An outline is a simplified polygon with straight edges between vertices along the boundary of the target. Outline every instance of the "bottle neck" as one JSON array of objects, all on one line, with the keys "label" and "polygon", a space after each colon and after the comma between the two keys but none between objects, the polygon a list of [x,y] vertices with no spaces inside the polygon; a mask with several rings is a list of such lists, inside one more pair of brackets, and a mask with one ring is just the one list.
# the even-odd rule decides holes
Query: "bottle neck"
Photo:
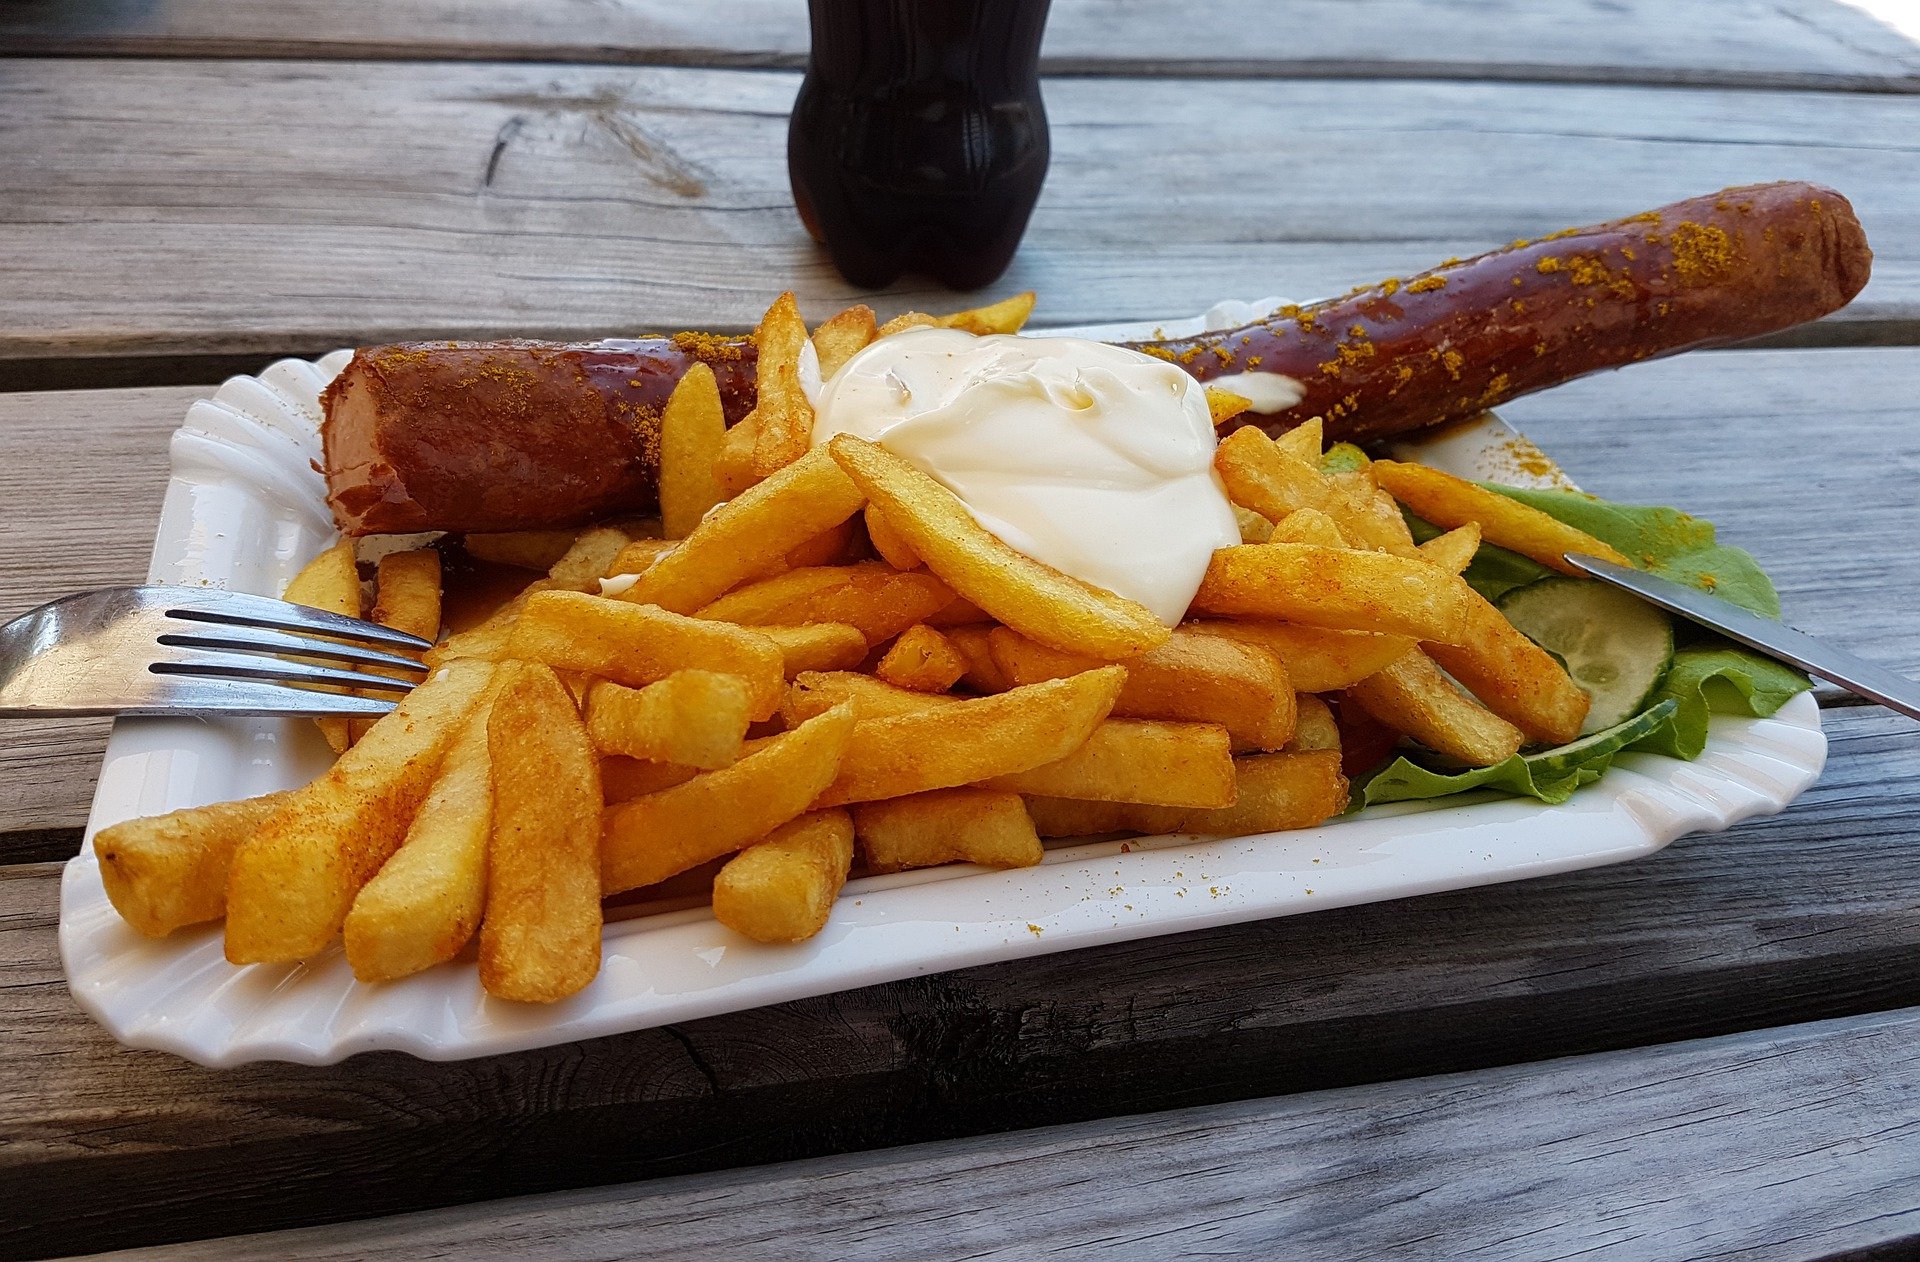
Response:
[{"label": "bottle neck", "polygon": [[907,84],[941,81],[968,85],[973,92],[989,99],[1030,89],[1037,81],[1039,52],[1050,0],[809,0],[811,36],[808,76],[813,83],[842,93],[863,94]]}]

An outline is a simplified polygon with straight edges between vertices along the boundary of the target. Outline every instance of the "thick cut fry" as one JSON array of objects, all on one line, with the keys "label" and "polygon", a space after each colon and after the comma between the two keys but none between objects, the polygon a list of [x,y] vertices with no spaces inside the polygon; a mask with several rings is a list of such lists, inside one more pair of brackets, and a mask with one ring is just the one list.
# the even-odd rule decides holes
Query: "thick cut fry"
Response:
[{"label": "thick cut fry", "polygon": [[1344,548],[1349,546],[1348,541],[1332,518],[1316,509],[1302,508],[1293,511],[1271,526],[1267,542],[1309,544],[1323,547]]},{"label": "thick cut fry", "polygon": [[727,766],[740,756],[753,699],[750,683],[739,676],[704,670],[681,670],[639,690],[604,681],[595,683],[587,695],[586,724],[594,745],[602,752],[705,769]]},{"label": "thick cut fry", "polygon": [[1373,497],[1371,484],[1359,488],[1336,482],[1321,471],[1317,464],[1290,454],[1256,428],[1245,426],[1224,438],[1215,454],[1215,466],[1232,500],[1278,523],[1299,509],[1310,508],[1329,517],[1354,546],[1413,556],[1415,549],[1403,519],[1388,504],[1384,513]]},{"label": "thick cut fry", "polygon": [[1003,692],[1014,686],[993,656],[990,636],[997,626],[989,623],[949,627],[944,633],[966,662],[966,670],[961,682],[976,692],[990,694]]},{"label": "thick cut fry", "polygon": [[1530,740],[1549,745],[1563,744],[1578,737],[1592,698],[1574,682],[1558,659],[1517,630],[1488,601],[1473,592],[1465,642],[1456,646],[1434,644],[1426,646],[1430,656],[1492,711],[1521,730]]},{"label": "thick cut fry", "polygon": [[729,767],[696,776],[685,783],[607,808],[601,843],[602,890],[606,895],[649,885],[742,848],[803,813],[833,781],[855,725],[853,707],[841,705],[750,751]]},{"label": "thick cut fry", "polygon": [[862,492],[885,512],[889,520],[935,575],[997,620],[1044,644],[1109,660],[1127,657],[1163,644],[1171,632],[1143,605],[1068,576],[1018,553],[980,526],[955,495],[918,469],[872,443],[842,433],[827,446]]},{"label": "thick cut fry", "polygon": [[285,808],[241,844],[234,856],[228,882],[225,952],[232,963],[282,962],[305,958],[323,949],[338,932],[354,897],[399,845],[466,713],[479,698],[493,668],[484,662],[456,661],[403,698],[396,710],[378,721],[324,776],[292,794]]},{"label": "thick cut fry", "polygon": [[[386,554],[377,564],[375,598],[370,616],[377,623],[431,641],[437,640],[441,622],[441,568],[439,552],[428,548]],[[358,741],[376,720],[370,717],[351,717],[349,721],[349,741]],[[403,671],[371,668],[378,673],[400,678],[408,677]]]},{"label": "thick cut fry", "polygon": [[687,668],[742,676],[753,692],[752,716],[756,721],[772,716],[785,692],[784,662],[780,649],[764,635],[735,625],[683,617],[649,605],[640,605],[572,592],[546,591],[531,596],[514,625],[509,642],[510,655],[565,670],[581,672],[639,688]]},{"label": "thick cut fry", "polygon": [[1257,513],[1235,503],[1232,507],[1243,543],[1260,543],[1269,541],[1273,535],[1274,523]]},{"label": "thick cut fry", "polygon": [[467,658],[484,661],[498,661],[506,656],[513,628],[528,599],[535,592],[549,590],[548,579],[536,581],[481,622],[465,631],[450,636],[423,655],[423,660],[430,669],[437,669],[454,660]]},{"label": "thick cut fry", "polygon": [[[287,585],[282,598],[292,603],[358,618],[363,616],[363,593],[355,559],[354,541],[343,538],[309,562]],[[351,744],[351,726],[347,716],[327,716],[315,719],[316,726],[336,755],[342,752]]]},{"label": "thick cut fry", "polygon": [[468,554],[478,559],[537,571],[546,572],[566,554],[581,532],[575,529],[469,533],[463,537],[463,545]]},{"label": "thick cut fry", "polygon": [[1044,849],[1019,794],[978,788],[954,788],[859,805],[853,809],[854,828],[870,870],[879,874],[965,861],[996,868],[1032,867],[1043,861]]},{"label": "thick cut fry", "polygon": [[679,785],[700,774],[699,769],[618,756],[610,756],[601,760],[602,795],[609,805]]},{"label": "thick cut fry", "polygon": [[1490,766],[1516,754],[1524,739],[1519,729],[1496,716],[1459,691],[1427,655],[1416,650],[1387,668],[1347,689],[1344,695],[1381,722],[1431,749],[1475,766]]},{"label": "thick cut fry", "polygon": [[1097,726],[1085,742],[1063,758],[1038,768],[985,781],[988,787],[1036,795],[1189,807],[1226,807],[1235,801],[1234,762],[1226,729],[1215,724],[1111,718]]},{"label": "thick cut fry", "polygon": [[851,358],[875,339],[877,332],[876,318],[872,309],[864,304],[859,304],[842,311],[815,328],[811,338],[817,357],[822,381],[828,380]]},{"label": "thick cut fry", "polygon": [[1024,291],[989,305],[955,312],[945,316],[933,318],[932,323],[940,327],[961,329],[978,335],[1018,333],[1030,316],[1037,298],[1033,291]]},{"label": "thick cut fry", "polygon": [[783,559],[785,568],[800,568],[835,565],[848,561],[853,541],[855,524],[853,518],[849,519],[792,548]]},{"label": "thick cut fry", "polygon": [[929,615],[926,620],[928,625],[943,629],[974,625],[990,625],[993,621],[988,614],[970,601],[956,596],[950,603]]},{"label": "thick cut fry", "polygon": [[763,944],[794,943],[810,938],[823,930],[852,866],[854,832],[851,817],[840,809],[807,814],[785,825],[728,861],[713,880],[712,903],[714,917],[729,928]]},{"label": "thick cut fry", "polygon": [[713,476],[727,498],[737,497],[762,479],[753,470],[758,431],[754,414],[750,413],[728,429],[713,464]]},{"label": "thick cut fry", "polygon": [[628,530],[610,526],[599,526],[583,531],[564,555],[549,570],[547,584],[549,588],[580,592],[598,592],[600,578],[610,572],[610,567],[634,536]]},{"label": "thick cut fry", "polygon": [[883,512],[870,503],[865,510],[864,521],[871,544],[879,557],[897,570],[908,571],[919,568],[923,562],[906,541],[891,525]]},{"label": "thick cut fry", "polygon": [[1206,387],[1205,394],[1212,422],[1217,427],[1248,411],[1252,406],[1252,399],[1217,387]]},{"label": "thick cut fry", "polygon": [[967,669],[966,659],[944,635],[928,626],[916,625],[903,632],[876,666],[875,672],[882,680],[902,688],[925,693],[946,693],[963,677]]},{"label": "thick cut fry", "polygon": [[1269,543],[1216,550],[1192,606],[1196,612],[1242,617],[1277,619],[1329,628],[1403,634],[1440,643],[1459,643],[1466,635],[1472,591],[1459,577],[1425,561],[1383,553],[1322,548],[1311,545]]},{"label": "thick cut fry", "polygon": [[487,851],[492,823],[492,784],[487,739],[488,702],[466,718],[400,848],[356,895],[343,926],[344,951],[356,977],[365,983],[405,977],[454,957],[469,942],[480,921],[486,901]]},{"label": "thick cut fry", "polygon": [[742,587],[697,611],[696,617],[748,626],[841,622],[857,627],[871,645],[882,643],[947,606],[953,599],[952,589],[934,575],[921,571],[901,573],[878,561],[845,566],[798,569]]},{"label": "thick cut fry", "polygon": [[1469,522],[1419,545],[1420,554],[1431,562],[1457,574],[1462,572],[1472,563],[1482,539],[1481,531],[1477,523]]},{"label": "thick cut fry", "polygon": [[1416,646],[1412,637],[1337,630],[1265,621],[1204,621],[1185,624],[1183,631],[1232,639],[1260,647],[1276,656],[1283,663],[1294,686],[1300,693],[1336,692],[1386,667]]},{"label": "thick cut fry", "polygon": [[720,393],[711,367],[698,361],[685,372],[673,390],[661,415],[658,496],[664,537],[672,539],[685,538],[713,505],[727,497],[714,476],[714,463],[726,436]]},{"label": "thick cut fry", "polygon": [[908,311],[896,316],[879,326],[876,332],[876,340],[913,329],[941,327],[940,322],[936,317],[920,312]]},{"label": "thick cut fry", "polygon": [[1578,576],[1582,573],[1564,560],[1564,553],[1578,552],[1630,566],[1632,561],[1612,546],[1541,511],[1467,481],[1422,465],[1391,461],[1375,461],[1372,467],[1376,480],[1391,495],[1428,522],[1447,529],[1478,522],[1485,541],[1509,549],[1563,573]]},{"label": "thick cut fry", "polygon": [[709,604],[743,580],[785,556],[797,540],[806,540],[852,517],[862,506],[865,498],[824,448],[812,451],[746,491],[706,517],[678,548],[660,558],[632,589],[633,601],[655,604],[675,613],[689,613]]},{"label": "thick cut fry", "polygon": [[[640,539],[631,541],[623,546],[607,566],[604,578],[615,578],[625,575],[643,575],[658,559],[678,546],[678,541],[670,539]],[[625,597],[632,589],[628,588],[628,593],[611,593]]]},{"label": "thick cut fry", "polygon": [[493,817],[488,853],[488,889],[479,947],[479,976],[486,991],[497,998],[528,1002],[554,1002],[582,990],[600,971],[602,923],[598,855],[602,800],[596,757],[572,700],[551,669],[527,662],[501,666],[503,677],[488,715],[488,748],[493,786]]},{"label": "thick cut fry", "polygon": [[851,703],[858,722],[904,714],[920,713],[940,706],[958,703],[961,699],[949,695],[917,692],[895,686],[870,676],[844,671],[829,672],[807,672],[796,677],[781,707],[781,717],[791,727],[844,703]]},{"label": "thick cut fry", "polygon": [[1119,831],[1154,834],[1182,832],[1226,838],[1316,826],[1345,808],[1349,789],[1336,750],[1295,753],[1269,753],[1236,760],[1237,797],[1230,808],[1197,810],[1034,796],[1026,799],[1030,814],[1041,837],[1078,836]]},{"label": "thick cut fry", "polygon": [[1339,728],[1328,704],[1319,696],[1303,693],[1298,696],[1298,708],[1294,739],[1287,745],[1287,752],[1326,750],[1338,751],[1342,744]]},{"label": "thick cut fry", "polygon": [[986,698],[954,701],[926,711],[860,722],[850,738],[838,776],[819,800],[819,805],[840,805],[968,784],[1054,762],[1078,748],[1110,710],[1125,680],[1123,668],[1106,667],[1066,679],[1038,684]]},{"label": "thick cut fry", "polygon": [[1323,453],[1324,445],[1324,427],[1322,417],[1315,416],[1274,438],[1274,443],[1281,453],[1317,466]]},{"label": "thick cut fry", "polygon": [[867,637],[856,626],[835,622],[820,622],[797,625],[759,625],[754,629],[775,643],[782,655],[784,672],[790,680],[802,672],[850,670],[860,665],[869,653]]},{"label": "thick cut fry", "polygon": [[[1113,711],[1115,716],[1221,724],[1235,738],[1255,748],[1278,749],[1291,737],[1295,713],[1294,686],[1279,658],[1254,644],[1206,634],[1182,627],[1161,647],[1125,661],[1127,680]],[[1003,627],[988,636],[996,660],[1007,679],[1018,686],[1071,675],[1100,664],[1093,659],[1048,648]]]},{"label": "thick cut fry", "polygon": [[281,792],[243,800],[187,808],[159,816],[131,820],[100,830],[91,843],[99,861],[103,885],[114,908],[137,932],[150,937],[163,937],[181,927],[220,918],[225,912],[228,875],[235,850],[287,805],[293,794]]},{"label": "thick cut fry", "polygon": [[799,373],[799,356],[808,336],[793,293],[784,292],[774,301],[755,333],[757,351],[756,382],[754,473],[763,478],[793,463],[808,451],[814,419],[813,409],[802,388]]}]

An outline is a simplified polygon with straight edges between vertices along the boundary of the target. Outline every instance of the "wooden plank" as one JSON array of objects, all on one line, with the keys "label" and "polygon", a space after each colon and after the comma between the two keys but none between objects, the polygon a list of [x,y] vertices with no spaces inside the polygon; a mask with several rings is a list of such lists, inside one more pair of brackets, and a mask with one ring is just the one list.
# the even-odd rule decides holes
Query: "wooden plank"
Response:
[{"label": "wooden plank", "polygon": [[[1472,3],[1468,0],[1292,0],[1282,21],[1257,0],[1234,0],[1180,10],[1122,0],[1055,0],[1042,56],[1046,73],[1497,78],[1842,88],[1905,91],[1920,89],[1920,56],[1909,38],[1862,12],[1828,0],[1765,4],[1752,0],[1568,0],[1550,5]],[[532,8],[514,0],[405,0],[389,4],[295,0],[264,7],[212,0],[28,0],[0,10],[0,47],[26,53],[81,55],[522,60],[796,68],[804,63],[808,41],[805,6],[791,0],[732,0],[720,11],[657,0],[565,0]]]},{"label": "wooden plank", "polygon": [[[1489,889],[1367,906],[939,975],[673,1027],[485,1061],[427,1064],[387,1052],[320,1069],[268,1064],[208,1072],[162,1054],[119,1050],[76,1009],[62,985],[54,945],[54,866],[0,868],[0,994],[6,995],[7,1056],[0,1057],[0,1254],[40,1255],[317,1223],[493,1197],[1499,1065],[1920,1004],[1920,883],[1911,860],[1920,813],[1912,724],[1869,710],[1831,711],[1834,751],[1823,781],[1788,815],[1682,841],[1644,862]],[[1385,1144],[1363,1158],[1392,1167],[1396,1149]]]},{"label": "wooden plank", "polygon": [[[793,287],[816,317],[859,296],[838,278],[793,214],[782,155],[794,75],[762,72],[481,64],[420,64],[48,60],[14,62],[0,79],[0,268],[0,358],[255,353],[426,336],[595,335],[644,327],[748,327],[779,286]],[[1920,142],[1910,100],[1894,95],[1366,81],[1066,79],[1048,85],[1055,163],[1023,252],[994,292],[1038,288],[1041,323],[1151,316],[1284,289],[1308,297],[1571,224],[1582,224],[1730,184],[1792,175],[1827,181],[1853,196],[1880,252],[1874,282],[1822,337],[1920,338]],[[877,296],[885,310],[961,301],[915,278]]]},{"label": "wooden plank", "polygon": [[[1720,524],[1725,539],[1756,552],[1782,589],[1792,621],[1898,668],[1920,673],[1920,649],[1908,612],[1920,598],[1920,555],[1905,545],[1920,438],[1909,419],[1920,388],[1920,352],[1907,348],[1700,354],[1590,379],[1512,405],[1506,410],[1594,492],[1629,501],[1676,504]],[[70,590],[139,581],[144,574],[164,476],[166,439],[200,389],[0,394],[0,497],[34,508],[15,522],[17,545],[0,554],[0,619]],[[22,725],[0,749],[0,832],[56,829],[2,859],[56,858],[72,853],[87,812],[106,727],[98,720]]]},{"label": "wooden plank", "polygon": [[486,1261],[545,1253],[693,1262],[711,1258],[876,1260],[925,1255],[930,1240],[944,1257],[1023,1258],[1088,1249],[1119,1257],[1211,1256],[1560,1258],[1573,1256],[1821,1258],[1920,1243],[1920,1010],[1907,1010],[1539,1064],[1023,1132],[719,1174],[499,1201],[454,1209],[116,1254],[130,1259],[344,1261],[379,1253]]}]

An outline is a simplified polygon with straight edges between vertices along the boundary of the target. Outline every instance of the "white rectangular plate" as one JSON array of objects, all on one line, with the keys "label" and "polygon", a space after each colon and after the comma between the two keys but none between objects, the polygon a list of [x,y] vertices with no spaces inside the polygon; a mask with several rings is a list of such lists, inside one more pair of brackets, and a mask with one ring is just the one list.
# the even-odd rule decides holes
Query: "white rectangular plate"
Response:
[{"label": "white rectangular plate", "polygon": [[[74,998],[120,1041],[220,1067],[267,1059],[326,1064],[369,1049],[399,1049],[430,1059],[463,1059],[645,1028],[923,974],[1111,942],[1556,873],[1646,856],[1687,832],[1716,829],[1781,809],[1818,776],[1827,752],[1813,698],[1802,694],[1771,720],[1716,718],[1707,750],[1696,763],[1632,754],[1562,807],[1485,795],[1380,808],[1309,830],[1217,841],[1185,836],[1055,845],[1041,867],[1003,872],[955,866],[851,882],[824,933],[800,946],[762,947],[727,931],[702,908],[609,922],[600,976],[576,997],[545,1007],[487,998],[468,957],[383,986],[357,985],[338,947],[301,965],[233,967],[224,961],[218,924],[149,941],[128,928],[107,902],[90,839],[101,828],[128,818],[297,786],[324,770],[330,756],[307,721],[120,720],[109,741],[83,850],[64,870],[60,930],[62,957]],[[319,389],[347,362],[344,350],[314,363],[286,360],[194,404],[171,444],[172,469],[149,581],[273,594],[334,536],[316,472]],[[1492,419],[1404,445],[1407,453],[1465,475],[1532,483],[1524,438]],[[1103,337],[1182,335],[1244,323],[1279,303],[1226,303],[1195,319],[1083,331]]]}]

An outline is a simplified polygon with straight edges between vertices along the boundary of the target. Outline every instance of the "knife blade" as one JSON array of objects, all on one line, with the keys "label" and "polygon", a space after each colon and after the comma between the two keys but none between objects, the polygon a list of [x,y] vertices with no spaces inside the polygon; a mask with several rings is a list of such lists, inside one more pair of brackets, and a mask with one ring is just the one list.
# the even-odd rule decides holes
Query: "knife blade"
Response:
[{"label": "knife blade", "polygon": [[1920,684],[1773,620],[1769,620],[1697,589],[1589,555],[1566,552],[1565,560],[1588,575],[1634,594],[1663,609],[1718,632],[1742,644],[1829,681],[1857,695],[1920,720]]}]

